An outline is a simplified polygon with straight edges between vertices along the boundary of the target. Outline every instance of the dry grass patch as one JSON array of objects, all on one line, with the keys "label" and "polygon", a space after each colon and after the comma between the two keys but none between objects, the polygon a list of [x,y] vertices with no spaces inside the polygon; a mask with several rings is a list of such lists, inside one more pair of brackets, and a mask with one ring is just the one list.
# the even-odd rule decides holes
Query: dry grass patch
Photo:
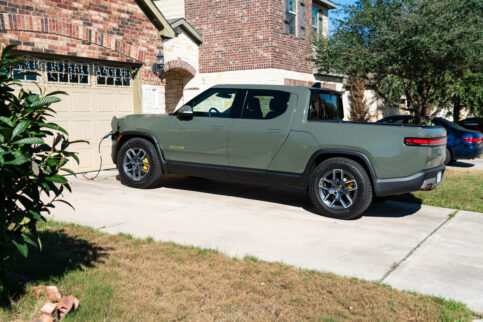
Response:
[{"label": "dry grass patch", "polygon": [[427,192],[422,191],[388,197],[391,199],[405,202],[418,203],[435,206],[456,209],[479,212],[483,212],[483,171],[477,170],[469,170],[454,168],[447,168],[443,181],[435,190]]},{"label": "dry grass patch", "polygon": [[[128,235],[109,235],[84,227],[54,223],[49,223],[45,230],[50,236],[62,236],[81,241],[83,249],[67,243],[59,244],[53,237],[46,241],[44,254],[36,254],[28,263],[17,262],[12,268],[31,279],[23,291],[19,292],[11,307],[0,309],[0,320],[29,320],[36,315],[45,298],[36,299],[32,293],[32,287],[41,284],[54,284],[58,286],[62,294],[73,294],[81,300],[81,308],[69,316],[68,320],[83,321],[118,321],[201,320],[319,320],[328,321],[351,320],[417,320],[421,321],[454,320],[470,320],[474,317],[465,305],[436,298],[395,290],[387,286],[365,281],[296,268],[278,263],[267,263],[252,257],[234,259],[214,251],[145,240],[135,239]],[[76,257],[70,263],[63,261],[52,275],[41,274],[37,276],[30,270],[21,269],[44,262],[55,261],[57,251]]]}]

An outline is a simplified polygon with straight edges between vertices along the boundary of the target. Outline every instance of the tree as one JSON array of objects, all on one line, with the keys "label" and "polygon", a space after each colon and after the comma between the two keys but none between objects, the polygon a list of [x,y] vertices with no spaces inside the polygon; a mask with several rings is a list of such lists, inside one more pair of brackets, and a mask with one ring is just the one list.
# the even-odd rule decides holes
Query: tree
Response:
[{"label": "tree", "polygon": [[350,83],[351,103],[350,120],[356,122],[367,122],[370,118],[369,110],[367,104],[364,93],[366,89],[366,80],[362,77],[354,76],[350,78]]},{"label": "tree", "polygon": [[38,94],[20,88],[16,96],[15,88],[21,87],[21,83],[12,77],[11,68],[24,63],[11,54],[12,46],[8,46],[1,52],[0,59],[0,242],[0,302],[7,300],[5,286],[7,281],[6,276],[5,264],[12,256],[13,252],[19,252],[22,256],[27,257],[29,246],[40,247],[41,242],[37,233],[37,222],[46,220],[45,216],[53,206],[54,201],[59,201],[64,189],[71,190],[67,180],[60,172],[74,173],[70,170],[65,168],[66,163],[72,158],[78,161],[77,155],[67,150],[73,142],[68,140],[66,131],[54,123],[47,121],[56,112],[49,106],[61,100],[53,95],[61,94],[61,92],[46,94],[43,90]]},{"label": "tree", "polygon": [[464,74],[460,84],[452,100],[453,110],[453,116],[454,122],[458,122],[460,119],[461,111],[466,108],[470,113],[478,115],[483,116],[483,72],[474,72],[467,70]]},{"label": "tree", "polygon": [[418,121],[427,116],[434,116],[451,101],[460,85],[466,70],[476,70],[482,63],[483,2],[476,0],[360,0],[354,5],[347,8],[347,17],[339,21],[337,30],[329,39],[316,41],[315,63],[320,72],[334,72],[365,75],[371,86],[386,102],[399,107],[400,100],[383,90],[385,84],[392,83],[397,84],[407,101],[407,110],[413,113]]}]

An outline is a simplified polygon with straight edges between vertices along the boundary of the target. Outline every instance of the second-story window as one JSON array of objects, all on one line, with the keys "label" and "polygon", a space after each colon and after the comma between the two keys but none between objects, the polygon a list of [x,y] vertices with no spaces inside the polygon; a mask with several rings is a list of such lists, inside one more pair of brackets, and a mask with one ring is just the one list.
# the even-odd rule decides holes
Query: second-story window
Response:
[{"label": "second-story window", "polygon": [[284,22],[285,28],[285,32],[289,34],[296,35],[296,0],[284,0],[285,13]]},{"label": "second-story window", "polygon": [[318,37],[323,34],[323,14],[321,9],[314,6],[312,8],[312,21],[313,33],[313,37]]},{"label": "second-story window", "polygon": [[319,27],[318,22],[318,9],[316,7],[312,7],[312,22],[313,34],[316,35],[318,34]]}]

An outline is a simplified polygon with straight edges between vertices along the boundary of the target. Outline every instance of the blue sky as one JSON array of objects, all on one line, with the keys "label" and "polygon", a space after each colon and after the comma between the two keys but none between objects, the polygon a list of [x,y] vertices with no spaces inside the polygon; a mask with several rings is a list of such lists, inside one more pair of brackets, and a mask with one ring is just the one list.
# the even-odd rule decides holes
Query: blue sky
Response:
[{"label": "blue sky", "polygon": [[329,10],[329,33],[333,33],[335,29],[334,24],[335,19],[338,19],[343,18],[343,10],[341,7],[353,4],[357,1],[353,0],[337,0],[332,2],[340,6],[338,9],[335,9]]}]

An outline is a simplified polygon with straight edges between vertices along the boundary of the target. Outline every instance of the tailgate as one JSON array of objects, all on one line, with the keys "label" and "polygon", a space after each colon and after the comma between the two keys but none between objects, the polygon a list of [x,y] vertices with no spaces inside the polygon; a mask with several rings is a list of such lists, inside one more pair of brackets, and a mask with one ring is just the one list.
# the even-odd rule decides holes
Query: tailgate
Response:
[{"label": "tailgate", "polygon": [[420,153],[423,153],[426,159],[425,169],[434,168],[443,164],[445,160],[446,154],[446,137],[447,133],[445,129],[441,127],[421,127],[419,132],[416,137],[411,137],[405,138],[405,144],[410,147],[413,146],[420,149]]}]

